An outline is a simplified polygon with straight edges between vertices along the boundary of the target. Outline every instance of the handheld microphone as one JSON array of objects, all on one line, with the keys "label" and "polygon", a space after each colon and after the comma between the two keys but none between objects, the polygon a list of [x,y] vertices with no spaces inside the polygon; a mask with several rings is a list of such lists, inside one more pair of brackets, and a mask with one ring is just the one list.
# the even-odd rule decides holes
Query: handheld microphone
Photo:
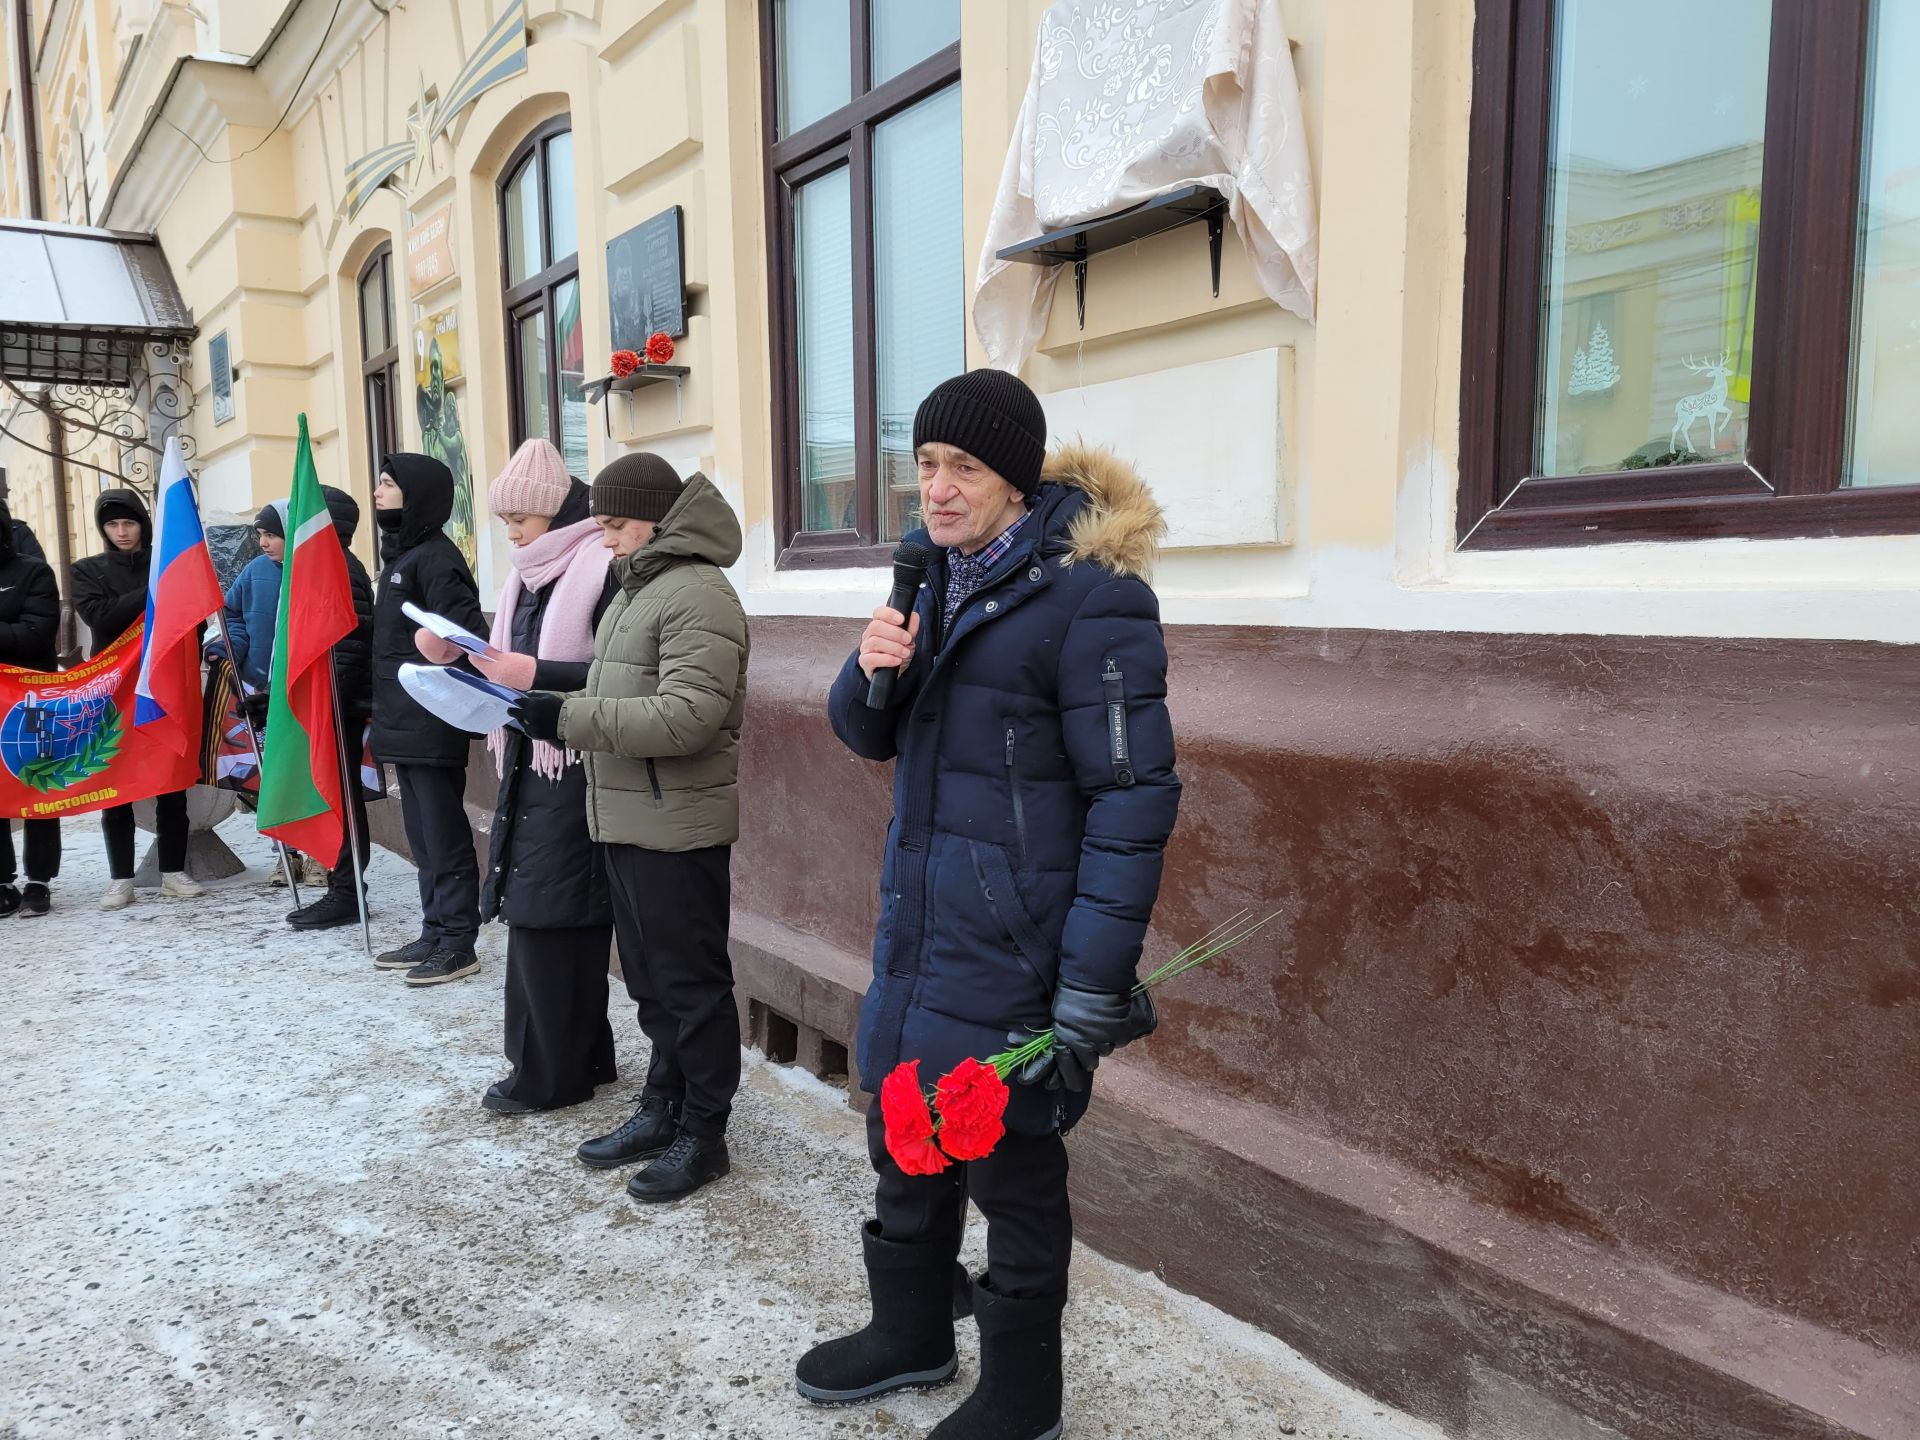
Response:
[{"label": "handheld microphone", "polygon": [[[901,543],[893,553],[893,585],[887,605],[910,620],[932,556],[931,549],[920,542],[909,540]],[[872,709],[883,710],[892,704],[892,694],[898,671],[892,667],[874,670],[865,703]]]}]

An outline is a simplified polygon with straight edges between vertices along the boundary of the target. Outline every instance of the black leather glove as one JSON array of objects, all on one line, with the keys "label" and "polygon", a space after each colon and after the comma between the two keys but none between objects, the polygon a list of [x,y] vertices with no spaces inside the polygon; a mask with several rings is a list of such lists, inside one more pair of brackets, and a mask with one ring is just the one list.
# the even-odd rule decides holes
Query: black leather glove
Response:
[{"label": "black leather glove", "polygon": [[516,700],[510,710],[511,719],[527,734],[536,739],[557,743],[559,739],[559,721],[565,697],[551,692],[533,691]]},{"label": "black leather glove", "polygon": [[269,711],[269,695],[264,692],[257,692],[243,696],[242,703],[247,719],[256,730],[265,725]]},{"label": "black leather glove", "polygon": [[1137,995],[1086,990],[1063,980],[1056,989],[1052,1013],[1054,1041],[1051,1051],[1026,1065],[1018,1077],[1022,1084],[1043,1084],[1050,1089],[1086,1090],[1101,1058],[1116,1048],[1153,1031],[1158,1021],[1150,996],[1144,991]]}]

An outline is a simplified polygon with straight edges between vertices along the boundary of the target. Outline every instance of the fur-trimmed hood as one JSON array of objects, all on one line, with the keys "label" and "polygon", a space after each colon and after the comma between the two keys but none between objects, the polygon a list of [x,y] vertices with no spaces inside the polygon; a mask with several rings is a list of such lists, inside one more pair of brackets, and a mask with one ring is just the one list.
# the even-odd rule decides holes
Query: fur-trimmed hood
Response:
[{"label": "fur-trimmed hood", "polygon": [[1071,565],[1090,560],[1119,575],[1149,581],[1167,527],[1164,512],[1135,468],[1106,448],[1068,444],[1047,455],[1042,474],[1042,485],[1057,485],[1080,493],[1083,498],[1073,509],[1066,526],[1066,562]]}]

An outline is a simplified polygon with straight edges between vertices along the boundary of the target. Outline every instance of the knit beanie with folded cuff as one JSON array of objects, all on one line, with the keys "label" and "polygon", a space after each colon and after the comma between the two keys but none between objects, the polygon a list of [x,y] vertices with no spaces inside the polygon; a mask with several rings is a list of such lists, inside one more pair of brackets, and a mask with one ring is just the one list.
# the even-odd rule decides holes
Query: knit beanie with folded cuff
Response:
[{"label": "knit beanie with folded cuff", "polygon": [[1015,375],[992,369],[976,369],[942,383],[927,396],[916,413],[912,436],[915,449],[932,442],[953,445],[986,464],[1029,499],[1038,487],[1044,462],[1047,430],[1046,416],[1037,395]]},{"label": "knit beanie with folded cuff", "polygon": [[602,468],[591,485],[591,512],[595,517],[625,518],[659,523],[682,493],[684,483],[669,461],[649,452],[634,452],[619,456]]},{"label": "knit beanie with folded cuff", "polygon": [[531,437],[519,447],[489,488],[489,503],[494,514],[501,517],[517,514],[551,517],[558,513],[569,493],[571,480],[563,457],[551,441],[543,437]]}]

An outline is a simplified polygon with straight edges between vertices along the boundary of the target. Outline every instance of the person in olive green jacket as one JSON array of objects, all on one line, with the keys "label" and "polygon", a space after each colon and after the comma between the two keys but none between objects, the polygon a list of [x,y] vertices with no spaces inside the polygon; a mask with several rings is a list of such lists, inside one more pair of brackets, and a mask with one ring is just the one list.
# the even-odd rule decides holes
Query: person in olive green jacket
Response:
[{"label": "person in olive green jacket", "polygon": [[646,1085],[634,1115],[618,1129],[579,1146],[581,1162],[602,1169],[652,1159],[626,1187],[638,1201],[672,1201],[729,1172],[725,1130],[740,1071],[738,1018],[728,946],[731,847],[738,835],[737,764],[749,646],[746,613],[722,570],[742,553],[742,528],[723,496],[703,474],[683,481],[669,462],[653,454],[631,453],[606,465],[591,485],[591,511],[602,527],[620,588],[598,625],[585,692],[567,696],[535,691],[516,702],[512,717],[528,734],[566,746],[584,757],[590,835],[604,846],[622,971],[653,1049]]}]

